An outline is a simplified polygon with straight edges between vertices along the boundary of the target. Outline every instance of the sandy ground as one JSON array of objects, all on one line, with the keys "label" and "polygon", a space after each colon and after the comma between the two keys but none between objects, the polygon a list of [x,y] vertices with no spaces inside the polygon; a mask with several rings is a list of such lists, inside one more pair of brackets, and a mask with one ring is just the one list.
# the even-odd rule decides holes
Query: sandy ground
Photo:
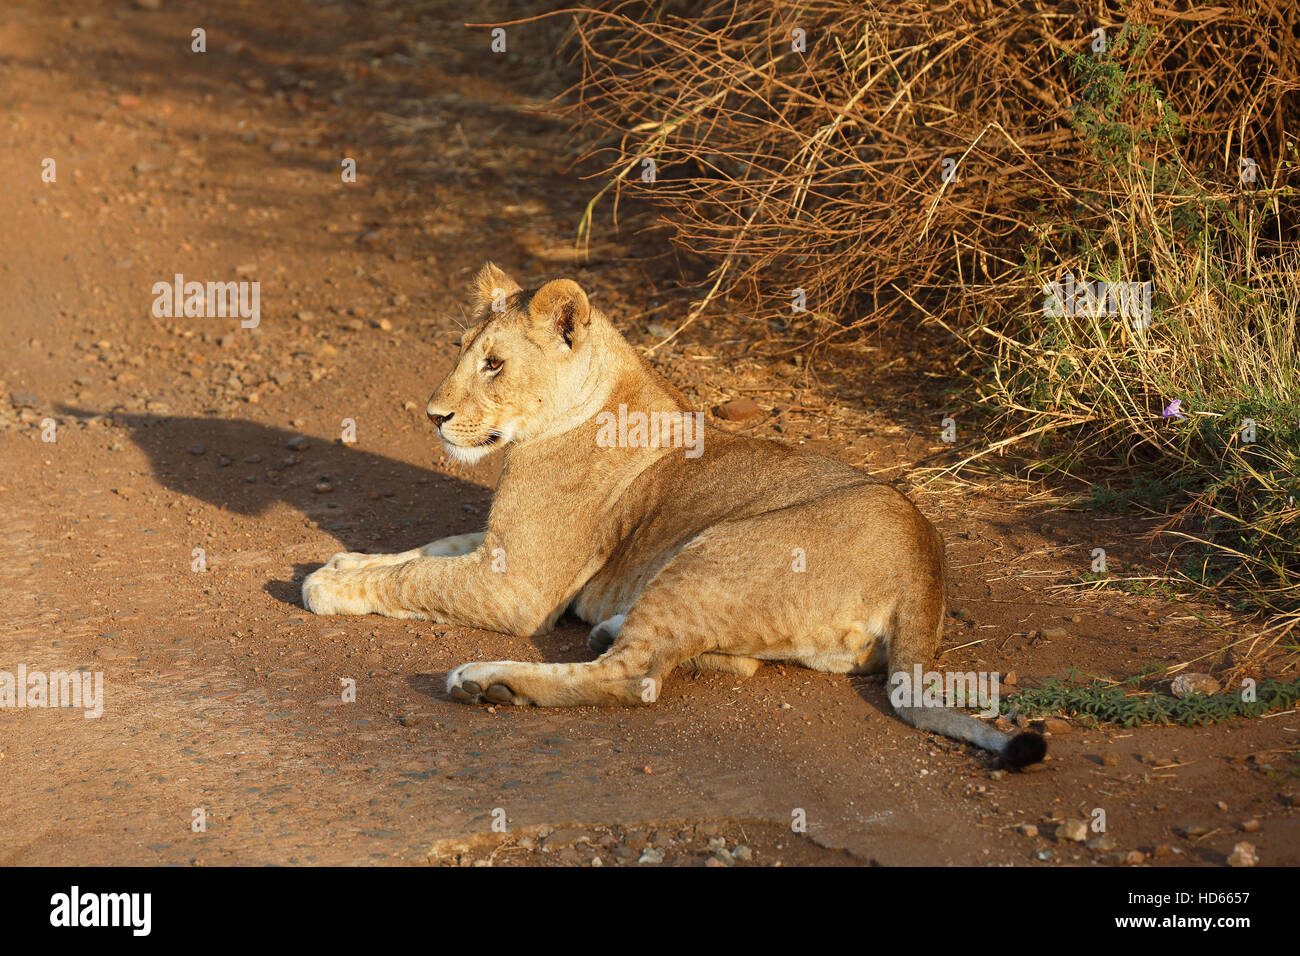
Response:
[{"label": "sandy ground", "polygon": [[[641,263],[656,233],[604,230],[589,259],[575,263],[569,239],[594,186],[582,180],[562,125],[536,111],[556,89],[552,27],[511,27],[509,54],[492,56],[482,23],[504,10],[449,3],[377,4],[367,14],[347,3],[55,3],[12,3],[0,25],[0,77],[9,93],[0,112],[0,290],[0,534],[1,670],[102,672],[104,713],[29,708],[0,712],[0,862],[10,864],[512,863],[691,864],[1223,864],[1237,841],[1251,841],[1264,864],[1300,863],[1296,713],[1200,728],[1070,728],[1051,737],[1051,759],[1032,773],[1004,774],[971,749],[914,732],[891,717],[881,683],[769,665],[751,679],[678,671],[653,708],[615,711],[465,708],[442,692],[444,673],[468,659],[584,660],[586,628],[571,620],[541,640],[376,618],[315,618],[300,607],[300,578],[337,550],[396,551],[483,526],[500,456],[469,470],[445,461],[421,412],[453,358],[464,284],[487,257],[532,282],[569,274],[641,345],[686,313],[668,254]],[[1075,667],[1109,678],[1208,654],[1198,670],[1223,665],[1220,649],[1244,626],[1222,610],[1154,597],[1054,589],[1087,569],[1094,546],[1123,562],[1143,559],[1143,526],[1129,517],[1080,514],[1023,485],[931,486],[913,495],[949,539],[952,617],[944,667],[1017,673],[1021,687]],[[704,409],[739,396],[755,400],[763,414],[725,427],[806,443],[910,486],[917,466],[949,451],[939,440],[941,356],[914,341],[880,341],[873,365],[756,350],[725,317],[695,325],[653,358]],[[153,284],[178,274],[200,281],[260,281],[261,322],[250,330],[236,318],[155,318]],[[1061,823],[1104,810],[1107,828],[1082,844],[1057,838]],[[193,28],[206,28],[206,53],[190,51]],[[356,159],[357,182],[341,179],[342,158]]]}]

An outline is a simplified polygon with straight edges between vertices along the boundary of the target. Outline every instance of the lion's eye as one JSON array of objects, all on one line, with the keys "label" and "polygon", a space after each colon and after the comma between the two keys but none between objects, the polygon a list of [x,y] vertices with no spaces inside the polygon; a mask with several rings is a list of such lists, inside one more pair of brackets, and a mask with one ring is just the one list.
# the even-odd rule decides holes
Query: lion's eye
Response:
[{"label": "lion's eye", "polygon": [[488,356],[484,361],[484,368],[486,371],[495,372],[499,370],[503,365],[503,361],[493,356]]}]

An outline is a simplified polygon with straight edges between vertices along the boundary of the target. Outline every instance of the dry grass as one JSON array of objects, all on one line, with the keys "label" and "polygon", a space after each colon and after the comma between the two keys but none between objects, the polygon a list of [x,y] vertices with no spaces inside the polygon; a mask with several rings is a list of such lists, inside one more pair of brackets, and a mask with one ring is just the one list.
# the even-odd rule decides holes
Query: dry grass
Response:
[{"label": "dry grass", "polygon": [[[1095,500],[1139,501],[1170,516],[1161,531],[1182,543],[1178,577],[1239,596],[1268,614],[1265,645],[1284,646],[1300,624],[1300,353],[1297,326],[1300,280],[1297,134],[1300,130],[1300,9],[1286,0],[1075,5],[987,0],[954,3],[726,0],[655,4],[597,3],[576,16],[574,40],[580,75],[569,110],[603,172],[579,231],[584,239],[624,196],[650,203],[680,248],[707,266],[706,290],[678,330],[720,300],[752,318],[756,338],[776,327],[811,344],[852,341],[879,322],[928,318],[954,333],[957,358],[999,438],[960,465],[1012,449],[1038,473],[1065,472],[1093,483]],[[1068,275],[1078,280],[1150,284],[1149,316],[1044,309],[1042,289]],[[1176,399],[1181,417],[1161,414]]]}]

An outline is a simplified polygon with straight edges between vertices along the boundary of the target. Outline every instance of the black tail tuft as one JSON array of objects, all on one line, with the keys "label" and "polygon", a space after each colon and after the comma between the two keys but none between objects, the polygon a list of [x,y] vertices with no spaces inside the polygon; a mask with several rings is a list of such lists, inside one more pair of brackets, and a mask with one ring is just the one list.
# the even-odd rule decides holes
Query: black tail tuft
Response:
[{"label": "black tail tuft", "polygon": [[1010,739],[1000,753],[1001,766],[1017,769],[1041,761],[1046,754],[1047,746],[1045,739],[1041,734],[1034,732],[1023,732]]}]

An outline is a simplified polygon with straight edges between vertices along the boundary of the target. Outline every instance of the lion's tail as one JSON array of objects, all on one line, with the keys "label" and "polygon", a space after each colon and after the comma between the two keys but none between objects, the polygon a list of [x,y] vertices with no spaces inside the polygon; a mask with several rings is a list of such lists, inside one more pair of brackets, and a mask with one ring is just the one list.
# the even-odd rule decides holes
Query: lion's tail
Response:
[{"label": "lion's tail", "polygon": [[[997,754],[1003,766],[1017,768],[1041,761],[1046,753],[1046,741],[1040,734],[1032,732],[1008,734],[960,710],[944,706],[927,706],[918,704],[922,688],[912,687],[918,667],[923,672],[929,668],[938,645],[944,617],[944,601],[940,598],[913,602],[906,610],[900,609],[890,644],[887,688],[897,716],[911,726],[974,745]],[[894,692],[899,674],[911,691],[909,704],[901,705],[896,702]]]}]

